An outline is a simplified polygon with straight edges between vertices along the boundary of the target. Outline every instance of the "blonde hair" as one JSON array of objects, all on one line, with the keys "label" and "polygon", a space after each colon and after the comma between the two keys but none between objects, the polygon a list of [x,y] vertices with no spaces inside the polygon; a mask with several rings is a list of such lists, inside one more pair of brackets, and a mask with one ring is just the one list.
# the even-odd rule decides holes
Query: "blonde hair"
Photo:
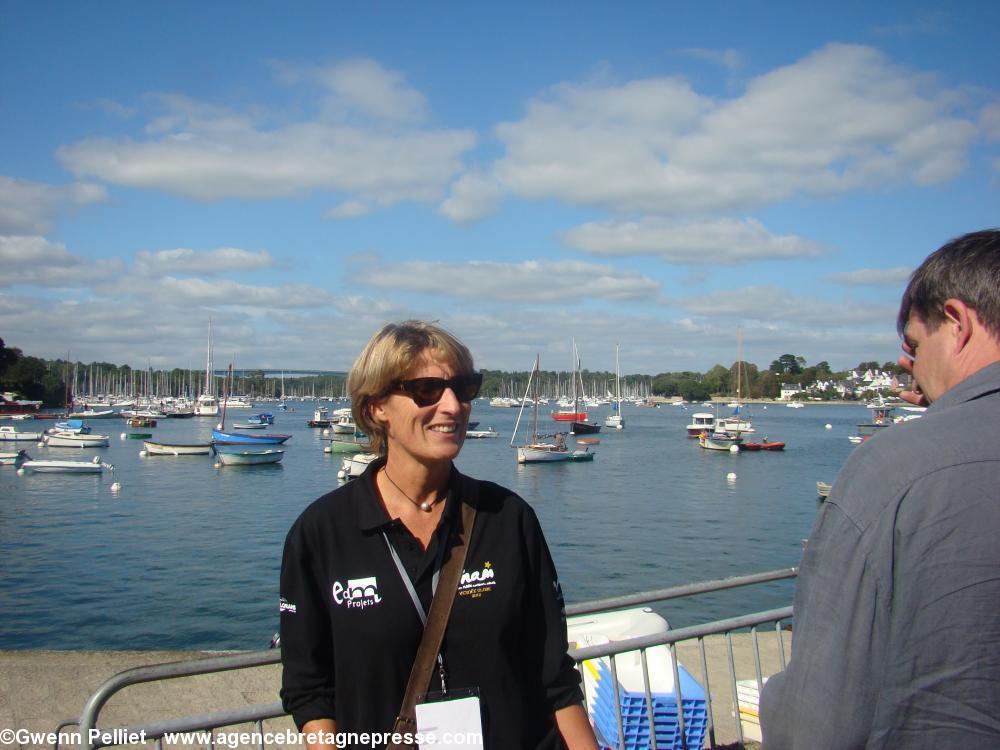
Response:
[{"label": "blonde hair", "polygon": [[471,374],[475,372],[472,355],[466,346],[452,334],[436,324],[417,320],[408,320],[403,322],[386,324],[371,338],[354,363],[346,383],[352,400],[352,412],[356,425],[368,436],[370,452],[385,456],[388,449],[385,428],[371,416],[371,405],[390,393],[398,381],[404,379],[428,355],[452,367],[456,374]]}]

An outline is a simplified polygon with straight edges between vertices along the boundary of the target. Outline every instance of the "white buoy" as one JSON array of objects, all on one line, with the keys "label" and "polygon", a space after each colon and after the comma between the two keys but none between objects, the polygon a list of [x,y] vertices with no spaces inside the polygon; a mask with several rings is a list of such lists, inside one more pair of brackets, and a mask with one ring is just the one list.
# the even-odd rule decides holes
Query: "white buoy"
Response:
[{"label": "white buoy", "polygon": [[737,476],[735,472],[729,472],[726,477],[728,481],[732,482],[736,480]]},{"label": "white buoy", "polygon": [[337,478],[341,480],[345,479],[346,475],[345,471],[343,470],[339,470],[337,474]]},{"label": "white buoy", "polygon": [[825,429],[829,430],[832,429],[832,425],[829,423],[828,422],[825,426]]},{"label": "white buoy", "polygon": [[41,441],[37,443],[37,447],[41,448],[44,447],[45,447],[45,445],[44,441]]},{"label": "white buoy", "polygon": [[145,450],[140,450],[139,452],[139,456],[142,457],[146,457],[147,455],[147,451]]},{"label": "white buoy", "polygon": [[221,422],[216,425],[216,430],[221,431],[222,431],[223,427],[223,425]]},{"label": "white buoy", "polygon": [[100,456],[94,456],[91,462],[95,464],[100,464],[101,462]]},{"label": "white buoy", "polygon": [[111,485],[110,489],[113,494],[120,492],[122,486],[120,482],[115,482]]},{"label": "white buoy", "polygon": [[126,440],[127,435],[126,434],[124,431],[122,434],[121,432],[120,439],[122,440]]},{"label": "white buoy", "polygon": [[221,462],[215,462],[213,466],[215,469],[221,468],[222,465]]},{"label": "white buoy", "polygon": [[16,473],[21,476],[22,476],[25,474],[25,470],[22,468],[18,468]]},{"label": "white buoy", "polygon": [[324,447],[323,451],[328,454],[333,452],[330,446],[326,446],[328,447]]},{"label": "white buoy", "polygon": [[734,444],[729,447],[729,451],[732,453],[738,453],[739,451],[739,446]]},{"label": "white buoy", "polygon": [[330,434],[330,430],[327,428],[323,428],[321,434],[324,436],[329,436]]}]

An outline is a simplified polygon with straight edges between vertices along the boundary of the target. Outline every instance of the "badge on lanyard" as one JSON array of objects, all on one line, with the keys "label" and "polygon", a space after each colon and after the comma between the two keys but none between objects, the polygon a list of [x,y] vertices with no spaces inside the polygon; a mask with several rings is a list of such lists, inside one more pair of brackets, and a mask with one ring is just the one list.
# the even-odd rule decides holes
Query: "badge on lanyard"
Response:
[{"label": "badge on lanyard", "polygon": [[423,741],[418,745],[421,750],[483,750],[483,734],[480,702],[477,687],[443,692],[432,692],[420,697],[415,707],[417,727],[417,733],[423,735]]}]

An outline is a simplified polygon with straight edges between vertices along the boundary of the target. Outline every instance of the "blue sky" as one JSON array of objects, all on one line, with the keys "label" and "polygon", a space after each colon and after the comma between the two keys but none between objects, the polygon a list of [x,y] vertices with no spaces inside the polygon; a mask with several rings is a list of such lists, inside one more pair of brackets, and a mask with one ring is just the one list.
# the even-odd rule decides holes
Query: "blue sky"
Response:
[{"label": "blue sky", "polygon": [[2,3],[0,19],[0,338],[34,355],[171,367],[202,367],[208,319],[213,320],[217,364],[235,358],[238,366],[346,369],[370,334],[386,321],[417,317],[439,320],[467,342],[481,367],[528,370],[538,351],[546,368],[569,368],[574,337],[588,369],[612,369],[619,341],[624,372],[703,371],[735,360],[739,329],[745,358],[764,367],[784,352],[841,367],[896,358],[895,310],[906,276],[927,254],[954,235],[1000,224],[1000,67],[995,38],[1000,6],[990,3],[769,3],[340,3]]}]

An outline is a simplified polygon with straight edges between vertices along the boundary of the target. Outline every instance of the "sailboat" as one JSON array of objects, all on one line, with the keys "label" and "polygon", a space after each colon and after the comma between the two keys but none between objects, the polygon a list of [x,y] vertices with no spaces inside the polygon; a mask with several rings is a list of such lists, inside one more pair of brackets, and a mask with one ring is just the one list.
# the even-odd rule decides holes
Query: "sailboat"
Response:
[{"label": "sailboat", "polygon": [[621,395],[619,354],[620,346],[616,343],[616,376],[615,381],[616,385],[615,394],[615,401],[612,406],[614,412],[605,419],[605,427],[621,430],[625,428],[625,422],[621,412]]},{"label": "sailboat", "polygon": [[580,407],[582,384],[582,379],[579,354],[574,339],[573,344],[574,370],[573,375],[573,400],[572,409],[555,411],[551,413],[552,418],[558,421],[567,421],[571,423],[570,432],[574,434],[591,434],[600,432],[600,424],[589,422],[587,412]]},{"label": "sailboat", "polygon": [[589,444],[580,449],[569,451],[562,433],[557,433],[551,442],[542,442],[538,433],[538,386],[539,358],[537,354],[531,373],[512,436],[510,445],[514,447],[525,404],[528,400],[528,394],[532,392],[533,414],[533,424],[530,439],[523,445],[517,447],[517,463],[542,463],[568,461],[581,461],[592,460],[595,454],[591,452]]},{"label": "sailboat", "polygon": [[741,398],[742,372],[742,331],[739,330],[737,336],[737,357],[736,400],[729,405],[735,410],[731,416],[718,419],[714,429],[718,433],[734,433],[737,437],[742,433],[753,433],[754,430],[750,416],[742,415],[743,405]]},{"label": "sailboat", "polygon": [[213,353],[212,344],[212,326],[210,318],[209,323],[205,380],[202,394],[198,396],[194,409],[195,416],[206,416],[215,417],[219,412],[219,404],[214,392],[214,378],[212,370],[212,357]]},{"label": "sailboat", "polygon": [[[267,452],[267,458],[259,461],[246,458],[245,454],[255,451],[263,452],[287,441],[292,436],[288,434],[267,433],[262,435],[225,432],[226,409],[228,401],[228,394],[231,387],[233,365],[230,364],[226,380],[225,395],[223,401],[222,417],[220,423],[212,431],[213,447],[217,455],[224,453],[238,453],[242,455],[232,459],[219,459],[223,463],[263,463],[276,462],[281,460],[282,453]],[[228,446],[238,446],[238,448],[226,447]]]}]

